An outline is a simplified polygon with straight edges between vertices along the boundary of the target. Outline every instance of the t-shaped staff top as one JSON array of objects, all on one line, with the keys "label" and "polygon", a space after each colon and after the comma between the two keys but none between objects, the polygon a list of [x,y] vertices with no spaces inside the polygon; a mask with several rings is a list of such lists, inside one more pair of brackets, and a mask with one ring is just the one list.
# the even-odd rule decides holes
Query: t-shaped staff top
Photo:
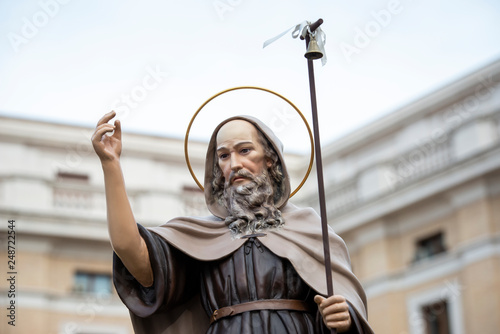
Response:
[{"label": "t-shaped staff top", "polygon": [[[314,32],[323,22],[323,19],[320,18],[315,22],[309,25],[309,30],[310,32]],[[304,40],[305,37],[307,42],[308,35],[307,33],[306,36],[302,35],[300,37],[301,40]]]}]

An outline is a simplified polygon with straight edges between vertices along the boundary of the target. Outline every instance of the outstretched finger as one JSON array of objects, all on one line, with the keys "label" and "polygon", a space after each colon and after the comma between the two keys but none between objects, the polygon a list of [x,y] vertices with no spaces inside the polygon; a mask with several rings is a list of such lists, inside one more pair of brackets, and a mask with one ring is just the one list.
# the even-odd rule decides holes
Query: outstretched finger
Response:
[{"label": "outstretched finger", "polygon": [[108,122],[114,117],[115,117],[116,113],[114,110],[106,114],[98,121],[97,126],[101,125]]},{"label": "outstretched finger", "polygon": [[121,124],[120,120],[115,120],[114,125],[114,131],[113,137],[120,140],[121,138]]}]

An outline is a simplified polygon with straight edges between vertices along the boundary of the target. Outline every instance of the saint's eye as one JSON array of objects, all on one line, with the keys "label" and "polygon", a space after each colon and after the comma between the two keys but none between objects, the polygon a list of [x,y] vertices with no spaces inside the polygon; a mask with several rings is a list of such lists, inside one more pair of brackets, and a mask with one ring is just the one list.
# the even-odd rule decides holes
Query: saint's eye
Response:
[{"label": "saint's eye", "polygon": [[225,159],[230,155],[227,153],[222,153],[219,155],[219,159]]},{"label": "saint's eye", "polygon": [[243,148],[243,150],[242,148],[240,152],[243,154],[248,153],[252,150],[249,148]]}]

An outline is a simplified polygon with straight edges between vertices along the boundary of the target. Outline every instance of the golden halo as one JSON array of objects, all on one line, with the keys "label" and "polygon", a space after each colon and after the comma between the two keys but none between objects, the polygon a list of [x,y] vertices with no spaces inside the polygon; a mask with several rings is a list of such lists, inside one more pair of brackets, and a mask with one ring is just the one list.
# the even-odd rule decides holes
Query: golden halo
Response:
[{"label": "golden halo", "polygon": [[216,94],[211,97],[200,106],[191,119],[187,128],[184,143],[184,147],[185,159],[189,170],[194,180],[200,189],[204,192],[204,188],[197,178],[193,170],[189,159],[188,148],[188,142],[189,134],[192,125],[195,119],[201,110],[211,101],[217,97],[228,92],[244,89],[253,89],[267,92],[279,97],[288,103],[299,114],[303,121],[308,131],[310,140],[310,160],[308,168],[306,173],[300,184],[297,187],[290,195],[290,198],[295,195],[298,191],[303,185],[307,179],[309,175],[312,168],[314,157],[314,150],[313,135],[308,123],[304,116],[301,112],[293,103],[283,96],[275,92],[268,89],[255,86],[239,86],[224,90]]}]

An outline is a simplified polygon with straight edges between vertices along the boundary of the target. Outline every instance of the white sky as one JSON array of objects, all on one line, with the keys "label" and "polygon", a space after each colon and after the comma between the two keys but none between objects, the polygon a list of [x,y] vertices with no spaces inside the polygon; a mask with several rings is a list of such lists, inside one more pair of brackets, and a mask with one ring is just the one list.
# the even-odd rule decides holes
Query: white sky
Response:
[{"label": "white sky", "polygon": [[[500,2],[495,0],[467,0],[315,1],[195,0],[171,1],[20,0],[0,2],[0,114],[93,126],[104,112],[120,107],[124,130],[136,132],[182,137],[193,114],[204,101],[223,89],[244,85],[261,86],[275,91],[292,100],[310,120],[310,102],[304,42],[292,38],[289,33],[263,50],[262,42],[303,21],[324,18],[323,30],[326,34],[328,63],[322,68],[320,61],[315,61],[315,70],[322,144],[327,143],[428,93],[500,57]],[[277,126],[286,125],[284,143],[296,150],[308,149],[307,138],[286,115],[285,104],[278,99],[264,99],[266,93],[247,92],[217,99],[202,113],[193,126],[192,138],[201,136],[213,128],[210,122],[227,115],[253,112]],[[348,44],[359,49],[348,58],[340,46]],[[359,30],[371,34],[362,46]],[[130,109],[125,113],[126,95],[132,96]],[[160,72],[157,82],[149,75],[151,71]],[[374,13],[378,13],[383,24],[377,23]],[[391,13],[389,17],[379,13]]]}]

